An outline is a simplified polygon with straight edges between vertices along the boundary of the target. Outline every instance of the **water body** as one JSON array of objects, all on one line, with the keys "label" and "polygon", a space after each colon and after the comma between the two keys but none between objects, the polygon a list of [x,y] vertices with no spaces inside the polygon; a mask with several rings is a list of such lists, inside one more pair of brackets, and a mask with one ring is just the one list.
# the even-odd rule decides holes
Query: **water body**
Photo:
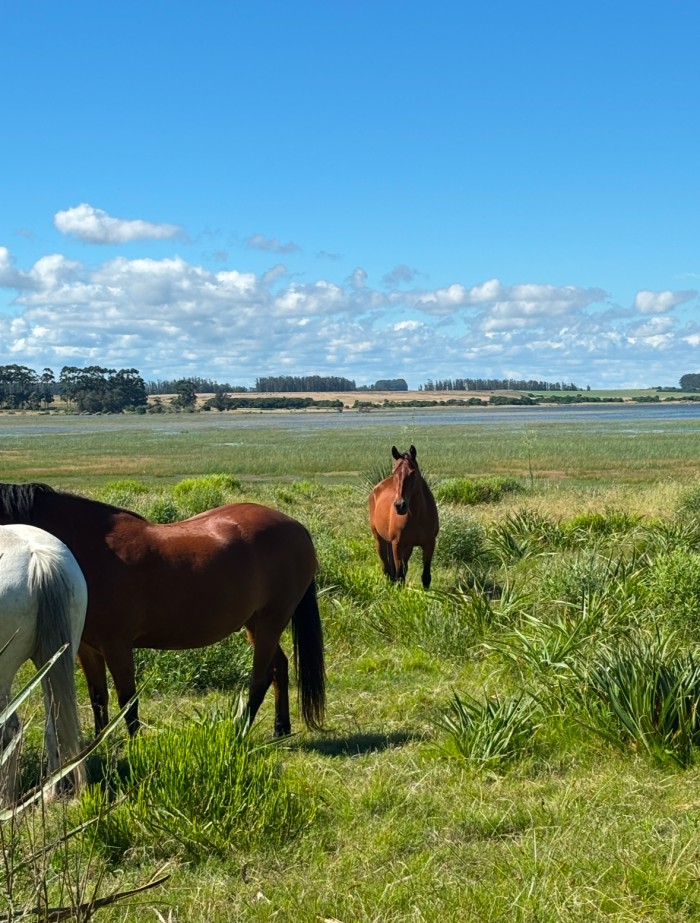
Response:
[{"label": "water body", "polygon": [[528,406],[524,407],[415,408],[379,410],[361,414],[355,411],[335,412],[312,411],[233,413],[226,414],[208,413],[173,415],[97,415],[93,416],[0,414],[0,447],[3,439],[22,437],[65,436],[132,430],[159,434],[165,437],[195,431],[201,428],[230,431],[275,428],[313,434],[325,430],[359,430],[448,425],[455,426],[496,426],[518,430],[544,426],[597,429],[619,428],[620,432],[636,433],[661,432],[670,427],[677,431],[695,431],[700,425],[700,404],[667,403],[653,404],[632,403]]}]

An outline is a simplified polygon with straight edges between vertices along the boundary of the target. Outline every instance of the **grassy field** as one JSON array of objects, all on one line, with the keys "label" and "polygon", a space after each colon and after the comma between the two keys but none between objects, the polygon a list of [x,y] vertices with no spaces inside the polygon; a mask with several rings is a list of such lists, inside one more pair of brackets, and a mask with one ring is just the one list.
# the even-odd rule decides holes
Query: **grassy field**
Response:
[{"label": "grassy field", "polygon": [[[162,874],[170,877],[156,889],[96,911],[96,919],[214,923],[235,920],[364,923],[371,921],[688,921],[700,918],[700,806],[698,765],[700,677],[693,658],[700,632],[700,487],[696,481],[699,428],[687,421],[622,432],[619,425],[551,424],[544,414],[537,424],[419,424],[409,417],[319,429],[316,425],[247,425],[235,419],[197,415],[158,422],[127,419],[63,422],[0,418],[0,480],[45,480],[167,521],[225,502],[250,499],[282,509],[308,525],[317,547],[328,673],[328,717],[324,732],[306,731],[293,710],[293,737],[271,746],[272,703],[266,701],[251,734],[242,740],[233,717],[249,666],[249,651],[240,636],[200,652],[139,654],[143,738],[130,746],[121,726],[88,765],[93,785],[81,799],[0,827],[6,874],[3,913],[40,902],[43,887],[51,904],[62,905],[137,887]],[[420,589],[418,552],[404,589],[385,584],[366,522],[367,487],[389,467],[391,443],[404,447],[413,442],[438,499],[442,526],[429,594]],[[27,731],[24,759],[27,784],[36,774],[40,756],[40,720]],[[63,846],[52,846],[58,833],[98,817]],[[86,739],[92,725],[86,692],[80,679],[81,713]]]}]

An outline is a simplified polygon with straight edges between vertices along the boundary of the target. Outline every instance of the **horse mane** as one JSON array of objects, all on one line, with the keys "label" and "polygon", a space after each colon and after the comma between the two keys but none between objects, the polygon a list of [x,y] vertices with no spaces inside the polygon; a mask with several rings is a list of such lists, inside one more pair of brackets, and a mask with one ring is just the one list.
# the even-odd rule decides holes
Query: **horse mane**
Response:
[{"label": "horse mane", "polygon": [[37,495],[43,493],[52,493],[56,492],[50,486],[42,483],[31,483],[21,484],[1,483],[0,488],[0,517],[14,521],[31,522],[32,512]]},{"label": "horse mane", "polygon": [[32,523],[33,511],[37,497],[43,494],[49,494],[59,497],[70,498],[77,501],[100,506],[107,510],[127,512],[135,518],[147,521],[144,517],[137,513],[129,510],[76,494],[65,491],[58,491],[46,484],[37,482],[21,484],[0,483],[0,517],[17,522]]}]

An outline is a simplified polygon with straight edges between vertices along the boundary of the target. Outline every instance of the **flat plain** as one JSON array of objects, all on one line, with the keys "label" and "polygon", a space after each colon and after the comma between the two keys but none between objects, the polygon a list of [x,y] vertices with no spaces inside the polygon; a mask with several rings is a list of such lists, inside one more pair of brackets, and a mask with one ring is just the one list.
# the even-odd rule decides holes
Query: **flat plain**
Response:
[{"label": "flat plain", "polygon": [[[267,700],[251,733],[255,746],[274,761],[269,797],[283,800],[277,782],[283,779],[306,812],[296,825],[275,815],[255,840],[252,816],[226,836],[216,807],[238,797],[220,785],[207,795],[206,777],[194,776],[194,751],[181,755],[178,742],[199,727],[212,739],[234,710],[246,676],[248,649],[239,636],[201,652],[142,652],[144,748],[167,739],[182,781],[165,808],[150,788],[151,805],[124,804],[102,817],[96,838],[75,838],[62,888],[102,894],[137,886],[162,871],[170,876],[157,890],[101,910],[97,918],[221,923],[232,920],[339,921],[690,921],[700,917],[700,803],[696,737],[678,757],[678,728],[657,743],[648,725],[636,737],[593,681],[626,663],[647,676],[660,656],[670,670],[692,655],[700,638],[699,414],[674,407],[666,417],[632,406],[628,415],[519,408],[448,416],[448,410],[267,414],[172,414],[155,417],[0,416],[0,481],[40,480],[152,515],[187,516],[202,506],[249,499],[282,509],[306,524],[316,543],[328,673],[328,715],[324,732],[306,731],[293,711],[293,736],[271,747],[272,705]],[[429,594],[419,586],[419,551],[411,563],[406,587],[391,586],[382,577],[366,519],[368,487],[388,470],[392,443],[404,450],[412,443],[439,501],[442,526]],[[112,767],[137,761],[120,727],[90,771],[95,791],[67,808],[73,821],[90,815]],[[27,737],[29,772],[41,740],[36,728]],[[86,739],[90,732],[90,710],[81,680],[81,713]],[[148,773],[166,772],[162,752]],[[199,784],[195,820],[188,794]],[[43,876],[54,891],[59,887],[48,868]],[[49,823],[61,824],[60,806]]]}]

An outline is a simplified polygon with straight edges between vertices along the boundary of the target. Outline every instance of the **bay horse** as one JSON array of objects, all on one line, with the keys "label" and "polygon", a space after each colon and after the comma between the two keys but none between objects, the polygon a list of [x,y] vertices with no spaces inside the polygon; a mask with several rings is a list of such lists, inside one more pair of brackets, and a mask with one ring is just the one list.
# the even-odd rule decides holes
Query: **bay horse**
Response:
[{"label": "bay horse", "polygon": [[[80,752],[80,727],[76,702],[74,666],[86,614],[87,588],[85,579],[74,556],[66,546],[53,535],[36,527],[20,524],[0,526],[0,713],[9,711],[12,682],[20,666],[30,658],[38,670],[63,648],[63,652],[42,679],[45,713],[45,745],[50,773],[75,757]],[[17,793],[17,748],[20,723],[16,712],[12,712],[3,722],[0,718],[0,750],[3,754],[1,799],[6,803],[15,800]],[[79,765],[67,780],[76,792],[85,782],[84,769]]]},{"label": "bay horse", "polygon": [[408,452],[401,454],[394,445],[391,450],[394,461],[392,473],[372,488],[369,497],[370,524],[384,573],[393,581],[404,582],[410,557],[414,547],[421,547],[423,557],[422,584],[427,590],[431,582],[431,564],[439,528],[439,521],[437,507],[433,496],[419,469],[416,449],[412,444]]},{"label": "bay horse", "polygon": [[279,644],[283,630],[291,622],[300,711],[308,727],[320,728],[325,711],[325,677],[323,637],[315,586],[317,559],[311,536],[301,523],[271,508],[249,502],[221,506],[176,523],[155,524],[134,512],[37,483],[0,485],[0,522],[26,521],[53,533],[71,549],[82,569],[88,585],[89,601],[78,657],[87,681],[98,735],[108,722],[107,667],[113,679],[121,708],[134,699],[124,715],[131,736],[139,729],[133,648],[184,649],[207,646],[244,627],[254,651],[246,714],[252,722],[271,684],[275,695],[274,734],[278,737],[289,734],[288,661]]}]

